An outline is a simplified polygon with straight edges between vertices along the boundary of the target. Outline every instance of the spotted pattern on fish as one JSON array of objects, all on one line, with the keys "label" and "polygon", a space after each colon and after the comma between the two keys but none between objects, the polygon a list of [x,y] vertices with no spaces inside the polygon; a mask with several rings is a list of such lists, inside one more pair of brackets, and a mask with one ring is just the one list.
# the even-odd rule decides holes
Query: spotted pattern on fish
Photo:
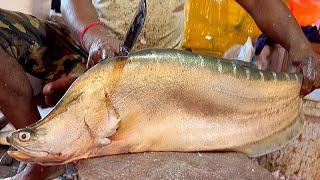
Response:
[{"label": "spotted pattern on fish", "polygon": [[218,60],[218,72],[221,74],[223,72],[223,68],[222,64],[220,60]]},{"label": "spotted pattern on fish", "polygon": [[276,83],[277,79],[277,74],[274,72],[272,72],[273,78],[274,76],[274,80]]},{"label": "spotted pattern on fish", "polygon": [[261,76],[261,80],[264,81],[265,81],[264,77],[264,73],[263,72],[259,72],[260,76]]},{"label": "spotted pattern on fish", "polygon": [[284,73],[286,78],[286,80],[290,80],[290,78],[288,74],[286,73]]},{"label": "spotted pattern on fish", "polygon": [[232,63],[233,71],[234,76],[237,76],[237,67],[235,63],[234,62]]},{"label": "spotted pattern on fish", "polygon": [[249,69],[245,67],[246,77],[247,80],[250,80],[250,70]]}]

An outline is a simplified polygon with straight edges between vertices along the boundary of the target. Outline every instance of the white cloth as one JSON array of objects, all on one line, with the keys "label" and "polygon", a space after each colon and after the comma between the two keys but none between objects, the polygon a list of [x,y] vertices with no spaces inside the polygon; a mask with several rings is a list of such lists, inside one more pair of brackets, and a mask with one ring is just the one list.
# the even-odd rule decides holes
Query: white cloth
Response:
[{"label": "white cloth", "polygon": [[254,50],[251,38],[249,37],[248,36],[247,40],[243,46],[241,47],[240,52],[238,56],[238,60],[247,61],[245,62],[250,62],[252,57],[253,57],[254,53]]}]

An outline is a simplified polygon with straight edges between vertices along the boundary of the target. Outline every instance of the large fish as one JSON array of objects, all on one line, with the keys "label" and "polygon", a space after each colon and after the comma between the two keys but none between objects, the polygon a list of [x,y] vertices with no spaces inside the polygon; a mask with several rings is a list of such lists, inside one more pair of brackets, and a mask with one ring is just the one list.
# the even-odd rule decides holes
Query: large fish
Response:
[{"label": "large fish", "polygon": [[118,57],[101,62],[77,79],[54,109],[47,116],[37,123],[24,129],[18,130],[7,137],[8,142],[18,151],[10,151],[9,155],[21,161],[32,162],[44,165],[53,165],[62,164],[85,158],[108,155],[150,151],[234,151],[243,152],[251,156],[257,156],[273,151],[298,135],[303,127],[303,120],[300,113],[301,101],[299,94],[302,82],[302,74],[295,74],[268,72],[256,70],[236,61],[230,61],[177,50],[146,50],[131,54],[129,57]]}]

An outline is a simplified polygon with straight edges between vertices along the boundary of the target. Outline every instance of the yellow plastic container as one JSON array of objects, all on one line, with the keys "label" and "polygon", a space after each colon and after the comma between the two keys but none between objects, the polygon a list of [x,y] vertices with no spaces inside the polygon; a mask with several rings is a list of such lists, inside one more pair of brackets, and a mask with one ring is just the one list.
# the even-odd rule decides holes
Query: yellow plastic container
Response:
[{"label": "yellow plastic container", "polygon": [[235,44],[241,44],[245,42],[248,36],[255,38],[260,34],[260,32],[250,15],[239,5],[233,0],[188,0],[186,6],[186,13],[185,36],[183,46],[197,52],[208,54],[221,55],[229,48]]}]

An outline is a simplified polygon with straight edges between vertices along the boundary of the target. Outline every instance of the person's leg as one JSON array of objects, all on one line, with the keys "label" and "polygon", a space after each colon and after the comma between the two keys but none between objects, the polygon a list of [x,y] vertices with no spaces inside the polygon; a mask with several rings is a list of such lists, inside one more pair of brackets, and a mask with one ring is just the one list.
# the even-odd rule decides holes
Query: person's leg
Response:
[{"label": "person's leg", "polygon": [[5,115],[17,129],[22,128],[39,120],[40,116],[36,106],[33,100],[33,91],[30,83],[27,77],[25,72],[14,58],[10,56],[1,48],[0,49],[0,90],[0,104],[1,110]]},{"label": "person's leg", "polygon": [[[0,50],[0,90],[0,108],[6,118],[9,118],[11,123],[17,128],[23,128],[28,125],[34,123],[41,118],[36,106],[33,101],[33,91],[25,72],[22,68],[20,64],[12,57],[7,54],[1,47]],[[14,177],[16,179],[31,179],[35,177],[28,178],[26,175],[27,171],[34,171],[36,172],[41,168],[37,166],[31,167],[26,169],[26,173],[21,173]],[[38,177],[39,173],[32,173]],[[26,176],[25,178],[22,177]]]},{"label": "person's leg", "polygon": [[[3,113],[5,117],[9,118],[11,123],[17,128],[23,128],[28,125],[34,123],[41,118],[36,106],[33,101],[33,91],[25,72],[22,68],[20,64],[12,57],[7,54],[1,47],[0,49],[0,90],[0,108]],[[25,172],[23,172],[14,177],[16,179],[33,179],[43,173],[36,173],[42,168],[36,165],[32,167],[25,168]],[[27,177],[32,174],[35,175],[32,177]],[[28,173],[34,171],[34,172],[29,174]]]},{"label": "person's leg", "polygon": [[[0,8],[0,45],[3,49],[0,53],[0,88],[5,90],[0,92],[1,109],[6,117],[18,128],[23,127],[38,120],[40,117],[32,98],[33,94],[29,81],[24,73],[27,72],[43,80],[51,81],[59,78],[64,75],[77,75],[77,72],[83,72],[82,57],[86,56],[66,35],[62,28],[51,23],[41,21],[33,17],[19,13],[2,10]],[[51,175],[58,173],[59,174],[64,167],[59,166],[51,167],[44,167],[37,165],[29,164],[25,169],[14,177],[14,179],[44,179]],[[24,116],[23,113],[30,113]]]},{"label": "person's leg", "polygon": [[[34,17],[20,13],[0,9],[0,48],[2,47],[0,54],[0,58],[1,62],[0,66],[0,88],[4,90],[0,92],[0,108],[11,122],[17,128],[21,128],[37,121],[40,117],[32,98],[33,94],[32,89],[25,73],[25,71],[43,80],[50,81],[58,79],[62,76],[78,76],[85,71],[85,69],[82,61],[87,55],[84,51],[79,48],[68,34],[67,30],[61,25],[54,23],[39,20]],[[58,88],[52,88],[49,85],[48,92]],[[22,122],[22,118],[27,119]],[[25,112],[29,112],[28,116]]]}]

